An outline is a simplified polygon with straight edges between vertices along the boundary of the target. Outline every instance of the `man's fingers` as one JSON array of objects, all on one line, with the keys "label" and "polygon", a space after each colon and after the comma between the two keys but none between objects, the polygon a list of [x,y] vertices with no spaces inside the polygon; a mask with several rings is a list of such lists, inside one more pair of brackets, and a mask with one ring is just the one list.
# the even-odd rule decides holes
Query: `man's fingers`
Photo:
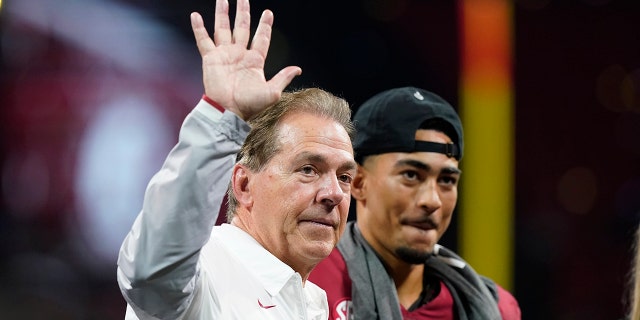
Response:
[{"label": "man's fingers", "polygon": [[293,78],[301,74],[302,72],[301,68],[296,66],[288,66],[283,69],[275,75],[272,79],[268,81],[269,85],[274,92],[281,92],[292,82]]},{"label": "man's fingers", "polygon": [[267,53],[270,45],[272,28],[274,18],[273,13],[269,10],[265,10],[261,17],[251,44],[251,49],[258,51],[266,60]]},{"label": "man's fingers", "polygon": [[214,31],[214,41],[216,45],[230,44],[232,40],[232,35],[230,27],[230,22],[228,13],[229,9],[229,5],[228,0],[216,0],[215,16]]},{"label": "man's fingers", "polygon": [[233,33],[233,40],[235,44],[239,44],[246,48],[247,48],[249,42],[250,32],[250,7],[249,0],[238,0]]},{"label": "man's fingers", "polygon": [[200,14],[196,12],[192,12],[190,16],[191,24],[197,46],[201,55],[204,56],[208,52],[214,49],[215,47],[213,42],[209,36],[204,24],[203,20]]}]

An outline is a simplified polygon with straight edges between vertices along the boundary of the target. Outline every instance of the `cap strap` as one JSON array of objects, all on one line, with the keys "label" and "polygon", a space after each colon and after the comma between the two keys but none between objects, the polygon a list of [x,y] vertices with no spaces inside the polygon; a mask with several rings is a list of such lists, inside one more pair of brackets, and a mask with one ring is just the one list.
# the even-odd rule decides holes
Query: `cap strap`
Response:
[{"label": "cap strap", "polygon": [[444,154],[448,157],[452,157],[459,158],[460,154],[459,147],[455,144],[451,143],[447,144],[433,142],[427,141],[415,141],[415,151],[430,152],[434,152]]}]

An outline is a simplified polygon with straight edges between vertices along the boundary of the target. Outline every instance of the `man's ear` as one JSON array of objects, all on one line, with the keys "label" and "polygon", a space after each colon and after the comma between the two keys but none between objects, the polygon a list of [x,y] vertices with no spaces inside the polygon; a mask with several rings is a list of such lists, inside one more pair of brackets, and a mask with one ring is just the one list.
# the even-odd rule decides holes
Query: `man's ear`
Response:
[{"label": "man's ear", "polygon": [[352,182],[351,189],[351,193],[354,199],[361,201],[365,199],[365,191],[367,186],[366,179],[366,170],[360,165],[358,165],[356,174]]},{"label": "man's ear", "polygon": [[232,189],[235,196],[238,202],[239,207],[243,207],[249,209],[253,206],[253,198],[251,192],[250,184],[251,172],[248,168],[241,164],[236,164],[233,169],[232,178]]}]

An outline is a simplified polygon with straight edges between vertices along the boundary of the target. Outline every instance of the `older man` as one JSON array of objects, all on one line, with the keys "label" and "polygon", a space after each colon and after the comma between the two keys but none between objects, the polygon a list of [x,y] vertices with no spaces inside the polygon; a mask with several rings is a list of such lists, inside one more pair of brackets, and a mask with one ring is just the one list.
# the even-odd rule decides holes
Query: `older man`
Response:
[{"label": "older man", "polygon": [[[149,183],[141,212],[123,243],[118,261],[118,282],[127,303],[126,319],[328,319],[326,292],[306,280],[314,266],[331,253],[345,227],[350,197],[350,185],[356,170],[351,141],[353,130],[350,120],[350,109],[345,101],[319,89],[309,89],[288,93],[281,92],[300,71],[299,67],[286,67],[270,81],[265,80],[263,68],[269,44],[273,14],[269,11],[264,11],[249,50],[249,0],[238,0],[235,27],[231,32],[228,14],[228,2],[217,0],[214,39],[209,38],[199,14],[192,14],[192,26],[203,61],[205,96],[183,123],[178,141],[160,170]],[[231,179],[229,223],[213,228],[228,180]]]}]

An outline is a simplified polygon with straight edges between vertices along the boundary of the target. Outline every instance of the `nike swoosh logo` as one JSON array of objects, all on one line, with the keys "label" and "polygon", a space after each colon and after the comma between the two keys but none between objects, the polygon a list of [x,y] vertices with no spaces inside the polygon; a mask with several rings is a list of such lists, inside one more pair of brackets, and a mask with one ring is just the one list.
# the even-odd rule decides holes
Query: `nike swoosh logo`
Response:
[{"label": "nike swoosh logo", "polygon": [[268,309],[275,307],[277,306],[275,305],[263,305],[258,298],[258,303],[261,308]]}]

